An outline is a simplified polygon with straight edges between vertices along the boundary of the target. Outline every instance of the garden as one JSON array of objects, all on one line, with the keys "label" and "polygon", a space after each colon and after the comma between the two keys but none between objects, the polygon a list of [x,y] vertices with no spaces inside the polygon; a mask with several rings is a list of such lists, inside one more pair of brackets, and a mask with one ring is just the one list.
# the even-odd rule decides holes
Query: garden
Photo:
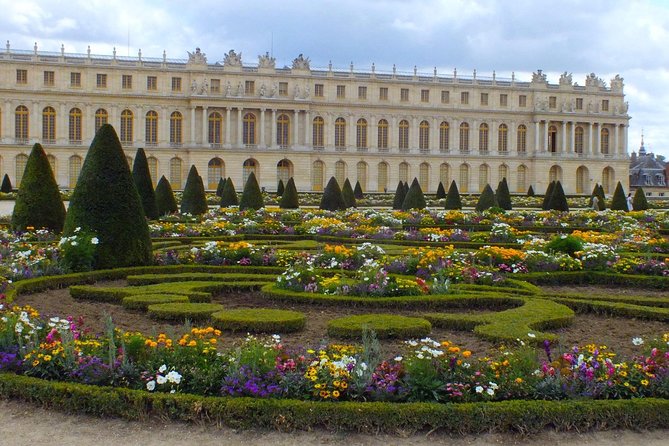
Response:
[{"label": "garden", "polygon": [[566,197],[558,181],[542,196],[509,196],[505,181],[474,198],[461,197],[454,185],[434,196],[424,196],[417,181],[399,185],[393,197],[368,197],[347,181],[341,189],[333,178],[319,198],[297,193],[293,180],[279,184],[279,195],[262,194],[252,173],[239,195],[230,179],[222,179],[217,194],[206,196],[200,175],[192,167],[183,193],[175,194],[164,177],[153,187],[141,148],[130,169],[112,126],[102,126],[91,146],[66,212],[43,148],[36,144],[29,159],[11,220],[0,231],[0,395],[62,410],[132,419],[155,417],[192,422],[209,422],[240,428],[259,427],[282,430],[326,429],[384,433],[438,431],[450,433],[523,432],[625,428],[669,428],[669,212],[635,196],[634,211],[627,210],[621,185],[609,200],[595,189],[590,197]]}]

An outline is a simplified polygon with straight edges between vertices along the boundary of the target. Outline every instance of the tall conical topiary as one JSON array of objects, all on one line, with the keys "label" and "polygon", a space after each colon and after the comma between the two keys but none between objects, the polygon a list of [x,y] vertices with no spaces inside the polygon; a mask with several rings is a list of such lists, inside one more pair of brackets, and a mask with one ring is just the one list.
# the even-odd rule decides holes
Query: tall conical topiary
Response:
[{"label": "tall conical topiary", "polygon": [[72,194],[63,232],[67,236],[74,234],[77,228],[94,233],[99,241],[96,250],[93,264],[94,268],[101,269],[150,264],[152,259],[151,240],[146,217],[124,153],[114,128],[106,123],[97,132],[88,151],[76,186]]},{"label": "tall conical topiary", "polygon": [[161,216],[178,212],[178,207],[171,185],[165,176],[163,175],[158,182],[155,191],[156,203],[159,217]]},{"label": "tall conical topiary", "polygon": [[437,189],[435,198],[437,199],[441,199],[446,197],[446,192],[443,183],[440,181]]},{"label": "tall conical topiary", "polygon": [[283,181],[284,180],[280,179],[277,186],[277,196],[280,197],[282,196],[285,190],[285,186]]},{"label": "tall conical topiary", "polygon": [[640,187],[636,189],[633,199],[633,208],[635,211],[640,210],[645,210],[649,209],[649,204],[646,198],[644,190]]},{"label": "tall conical topiary", "polygon": [[512,210],[512,204],[511,197],[507,182],[505,176],[499,183],[496,191],[495,192],[495,196],[497,203],[499,207],[505,210]]},{"label": "tall conical topiary", "polygon": [[356,201],[353,189],[350,182],[347,177],[342,188],[342,195],[346,208],[356,207]]},{"label": "tall conical topiary", "polygon": [[405,195],[406,197],[406,193],[408,193],[410,187],[408,183],[408,181],[403,183]]},{"label": "tall conical topiary", "polygon": [[189,172],[182,196],[181,211],[182,214],[200,215],[206,213],[208,209],[203,181],[199,174],[195,165],[192,165]]},{"label": "tall conical topiary", "polygon": [[567,199],[560,181],[559,180],[555,182],[552,193],[547,205],[547,210],[556,210],[566,212],[570,211],[569,210]]},{"label": "tall conical topiary", "polygon": [[338,183],[334,177],[331,177],[327,184],[322,197],[319,208],[325,210],[335,211],[336,210],[343,210],[346,208],[341,189],[338,184]]},{"label": "tall conical topiary", "polygon": [[612,210],[622,210],[627,211],[628,209],[625,193],[622,185],[619,181],[617,184],[612,198],[611,207]]},{"label": "tall conical topiary", "polygon": [[236,191],[233,182],[231,178],[227,178],[225,182],[224,188],[222,192],[221,198],[221,202],[220,206],[223,207],[237,206],[239,203]]},{"label": "tall conical topiary", "polygon": [[527,192],[527,196],[529,197],[533,197],[535,196],[535,192],[532,186],[533,185],[530,185]]},{"label": "tall conical topiary", "polygon": [[606,197],[604,189],[602,184],[598,184],[597,192],[599,200],[599,210],[602,211],[606,209]]},{"label": "tall conical topiary", "polygon": [[479,197],[479,199],[475,207],[475,211],[481,212],[492,207],[498,206],[498,203],[496,201],[495,194],[489,184],[487,184]]},{"label": "tall conical topiary", "polygon": [[356,181],[356,184],[354,188],[354,197],[357,199],[362,199],[364,198],[364,194],[361,186],[359,181]]},{"label": "tall conical topiary", "polygon": [[152,220],[156,219],[159,216],[151,177],[146,156],[143,148],[138,148],[134,161],[132,173],[134,182],[139,194],[146,217]]},{"label": "tall conical topiary", "polygon": [[10,178],[9,178],[8,174],[5,174],[2,181],[2,185],[0,187],[0,192],[6,193],[10,193],[13,189]]},{"label": "tall conical topiary", "polygon": [[298,193],[295,184],[294,179],[291,177],[288,181],[283,193],[279,202],[279,207],[283,209],[295,209],[299,208]]},{"label": "tall conical topiary", "polygon": [[556,181],[551,181],[547,187],[546,191],[543,198],[542,205],[542,210],[548,210],[549,208],[549,202],[553,193],[555,186]]},{"label": "tall conical topiary", "polygon": [[426,203],[422,189],[417,179],[415,177],[406,195],[402,205],[402,210],[417,209],[423,209],[426,207]]},{"label": "tall conical topiary", "polygon": [[447,194],[446,199],[445,209],[450,210],[457,210],[462,209],[462,203],[458,188],[455,180],[452,180]]},{"label": "tall conical topiary", "polygon": [[396,189],[393,201],[393,204],[392,209],[397,210],[401,209],[407,192],[404,187],[404,183],[400,180]]},{"label": "tall conical topiary", "polygon": [[257,210],[264,207],[264,202],[263,197],[254,172],[251,172],[248,177],[239,203],[240,210],[251,209]]},{"label": "tall conical topiary", "polygon": [[221,177],[219,180],[216,191],[216,195],[219,197],[221,197],[224,189],[226,180],[225,179]]},{"label": "tall conical topiary", "polygon": [[11,224],[13,230],[25,230],[28,226],[37,229],[46,228],[58,233],[62,231],[65,218],[65,208],[56,181],[46,154],[40,144],[34,144],[27,162],[17,195],[12,215]]}]

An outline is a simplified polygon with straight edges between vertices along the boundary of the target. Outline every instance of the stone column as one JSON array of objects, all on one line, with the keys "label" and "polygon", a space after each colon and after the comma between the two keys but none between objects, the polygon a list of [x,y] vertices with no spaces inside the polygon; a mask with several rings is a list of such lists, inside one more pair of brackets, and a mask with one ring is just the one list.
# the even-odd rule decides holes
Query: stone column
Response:
[{"label": "stone column", "polygon": [[389,145],[389,151],[396,152],[398,147],[398,136],[397,117],[392,115],[389,125],[388,133]]},{"label": "stone column", "polygon": [[237,116],[237,144],[239,148],[240,148],[244,147],[243,136],[243,118],[242,114],[243,110],[241,107],[238,107],[237,110],[238,111]]},{"label": "stone column", "polygon": [[202,146],[206,147],[208,144],[208,122],[209,108],[206,106],[203,107],[202,116],[202,131],[201,136]]},{"label": "stone column", "polygon": [[347,151],[355,151],[357,144],[357,121],[352,113],[347,116],[347,133],[346,137],[347,139],[346,143]]},{"label": "stone column", "polygon": [[31,144],[33,144],[38,141],[42,139],[42,132],[40,132],[41,125],[42,121],[42,117],[41,113],[42,111],[38,102],[33,102],[29,108],[29,120],[28,124],[29,128],[28,136]]},{"label": "stone column", "polygon": [[14,133],[10,124],[15,121],[10,118],[14,117],[15,120],[15,106],[13,106],[12,102],[6,99],[4,110],[4,118],[1,123],[0,132],[0,140],[10,144],[11,138]]},{"label": "stone column", "polygon": [[588,155],[586,156],[593,156],[594,152],[593,143],[593,123],[588,123],[588,143],[587,147],[588,148],[583,151]]},{"label": "stone column", "polygon": [[267,147],[266,146],[265,129],[266,124],[265,119],[265,115],[266,109],[262,108],[261,110],[260,117],[260,121],[259,142],[258,147],[263,148]]},{"label": "stone column", "polygon": [[439,153],[439,122],[437,118],[433,116],[429,135],[429,149],[430,153]]},{"label": "stone column", "polygon": [[276,116],[277,110],[273,108],[272,112],[271,127],[271,135],[270,148],[275,148],[276,146],[277,135],[276,120]]},{"label": "stone column", "polygon": [[418,126],[418,120],[416,116],[412,116],[409,139],[409,152],[418,152],[418,135],[419,131]]},{"label": "stone column", "polygon": [[304,121],[305,119],[304,134],[304,146],[308,148],[311,144],[310,121],[310,112],[306,109],[304,113],[305,116]]},{"label": "stone column", "polygon": [[596,157],[600,157],[602,156],[601,149],[601,124],[597,123],[592,126],[597,125],[596,129],[594,130],[593,130],[595,141],[593,149],[593,155]]},{"label": "stone column", "polygon": [[540,125],[540,121],[535,121],[535,140],[534,153],[538,153],[540,150],[539,144],[540,140],[539,139]]},{"label": "stone column", "polygon": [[457,118],[453,118],[452,122],[453,124],[453,128],[451,132],[452,140],[453,142],[449,141],[449,145],[453,147],[455,153],[460,153],[460,127],[461,121]]},{"label": "stone column", "polygon": [[56,125],[55,132],[55,139],[57,144],[60,145],[64,144],[69,138],[69,110],[66,103],[60,103],[60,110],[57,115],[55,125]]},{"label": "stone column", "polygon": [[169,127],[170,125],[170,121],[168,113],[168,108],[164,106],[160,108],[161,110],[159,115],[160,119],[158,126],[158,130],[159,132],[157,136],[157,143],[160,145],[164,143],[167,144],[170,140],[170,131]]},{"label": "stone column", "polygon": [[94,126],[95,122],[95,117],[90,103],[87,103],[82,111],[83,114],[82,119],[82,144],[84,144],[83,141],[87,141],[92,138],[95,132]]},{"label": "stone column", "polygon": [[572,120],[571,124],[570,133],[570,147],[571,153],[575,153],[575,132],[576,122]]},{"label": "stone column", "polygon": [[543,137],[544,142],[543,145],[542,152],[547,152],[549,148],[548,141],[548,136],[549,122],[547,119],[544,124],[544,139]]},{"label": "stone column", "polygon": [[617,158],[620,154],[619,134],[620,130],[620,126],[616,124],[614,128],[615,128],[614,135],[614,149],[610,152]]},{"label": "stone column", "polygon": [[295,148],[299,146],[299,110],[295,110],[294,113],[294,136],[292,144],[292,147]]},{"label": "stone column", "polygon": [[190,120],[190,137],[191,145],[195,145],[196,144],[195,131],[195,106],[191,107]]},{"label": "stone column", "polygon": [[227,148],[231,147],[231,109],[230,107],[226,107],[225,128],[225,130],[224,143]]},{"label": "stone column", "polygon": [[566,121],[562,121],[562,133],[560,151],[561,154],[565,154],[567,151],[567,146],[566,129],[567,123]]}]

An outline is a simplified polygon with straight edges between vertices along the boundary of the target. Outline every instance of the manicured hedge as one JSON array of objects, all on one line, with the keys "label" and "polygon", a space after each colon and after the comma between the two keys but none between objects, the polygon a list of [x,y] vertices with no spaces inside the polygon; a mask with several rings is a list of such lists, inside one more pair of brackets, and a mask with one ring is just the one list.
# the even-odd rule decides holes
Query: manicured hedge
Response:
[{"label": "manicured hedge", "polygon": [[133,295],[122,298],[122,306],[129,309],[146,311],[149,305],[164,303],[173,303],[177,302],[184,303],[188,303],[189,299],[187,296],[174,294],[144,294],[140,295]]},{"label": "manicured hedge", "polygon": [[361,339],[365,329],[370,329],[374,331],[377,337],[381,339],[394,338],[402,339],[419,338],[427,336],[431,332],[432,326],[428,320],[421,318],[387,314],[363,314],[334,319],[328,323],[327,332],[329,336],[337,338],[354,339]]},{"label": "manicured hedge", "polygon": [[148,306],[148,313],[151,317],[162,320],[183,321],[187,319],[195,321],[201,321],[210,319],[212,314],[223,310],[223,305],[212,303],[163,303],[161,304],[153,304]]},{"label": "manicured hedge", "polygon": [[306,317],[304,313],[286,310],[259,308],[236,308],[238,309],[224,310],[212,314],[212,323],[214,327],[224,330],[254,333],[286,333],[298,331],[304,328],[306,321]]},{"label": "manicured hedge", "polygon": [[275,275],[259,274],[227,273],[188,272],[190,273],[162,274],[155,274],[133,275],[127,276],[128,284],[133,286],[140,285],[156,284],[168,282],[186,282],[193,281],[222,282],[273,282],[275,279]]},{"label": "manicured hedge", "polygon": [[569,307],[578,312],[587,312],[627,317],[653,320],[664,321],[669,321],[669,308],[661,308],[649,306],[645,306],[619,302],[562,298],[555,298],[554,300]]},{"label": "manicured hedge", "polygon": [[642,289],[656,289],[669,290],[669,277],[637,275],[591,271],[557,271],[555,272],[546,272],[522,274],[522,279],[531,283],[539,285],[607,285],[628,287],[632,287]]}]

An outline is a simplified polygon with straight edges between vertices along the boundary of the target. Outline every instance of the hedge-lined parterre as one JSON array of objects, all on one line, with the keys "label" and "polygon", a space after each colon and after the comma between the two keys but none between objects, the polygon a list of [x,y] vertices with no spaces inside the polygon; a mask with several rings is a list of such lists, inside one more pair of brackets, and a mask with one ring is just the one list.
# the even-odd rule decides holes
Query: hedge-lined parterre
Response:
[{"label": "hedge-lined parterre", "polygon": [[295,311],[261,308],[239,308],[235,309],[225,310],[212,314],[212,323],[214,327],[224,330],[254,333],[274,333],[278,334],[298,331],[304,328],[306,321],[306,317],[304,313]]},{"label": "hedge-lined parterre", "polygon": [[165,303],[149,305],[147,310],[149,315],[154,318],[164,320],[183,321],[187,319],[195,321],[205,321],[210,319],[212,314],[223,310],[223,305],[212,303],[180,303]]},{"label": "hedge-lined parterre", "polygon": [[366,329],[373,330],[378,338],[395,338],[404,339],[425,337],[431,332],[432,326],[428,320],[421,318],[387,314],[363,314],[334,319],[329,322],[327,329],[328,335],[337,338],[355,338],[360,339]]},{"label": "hedge-lined parterre", "polygon": [[122,304],[124,308],[136,310],[142,310],[146,311],[149,305],[167,303],[188,303],[189,299],[187,296],[174,294],[141,294],[137,295],[134,295],[123,297]]}]

